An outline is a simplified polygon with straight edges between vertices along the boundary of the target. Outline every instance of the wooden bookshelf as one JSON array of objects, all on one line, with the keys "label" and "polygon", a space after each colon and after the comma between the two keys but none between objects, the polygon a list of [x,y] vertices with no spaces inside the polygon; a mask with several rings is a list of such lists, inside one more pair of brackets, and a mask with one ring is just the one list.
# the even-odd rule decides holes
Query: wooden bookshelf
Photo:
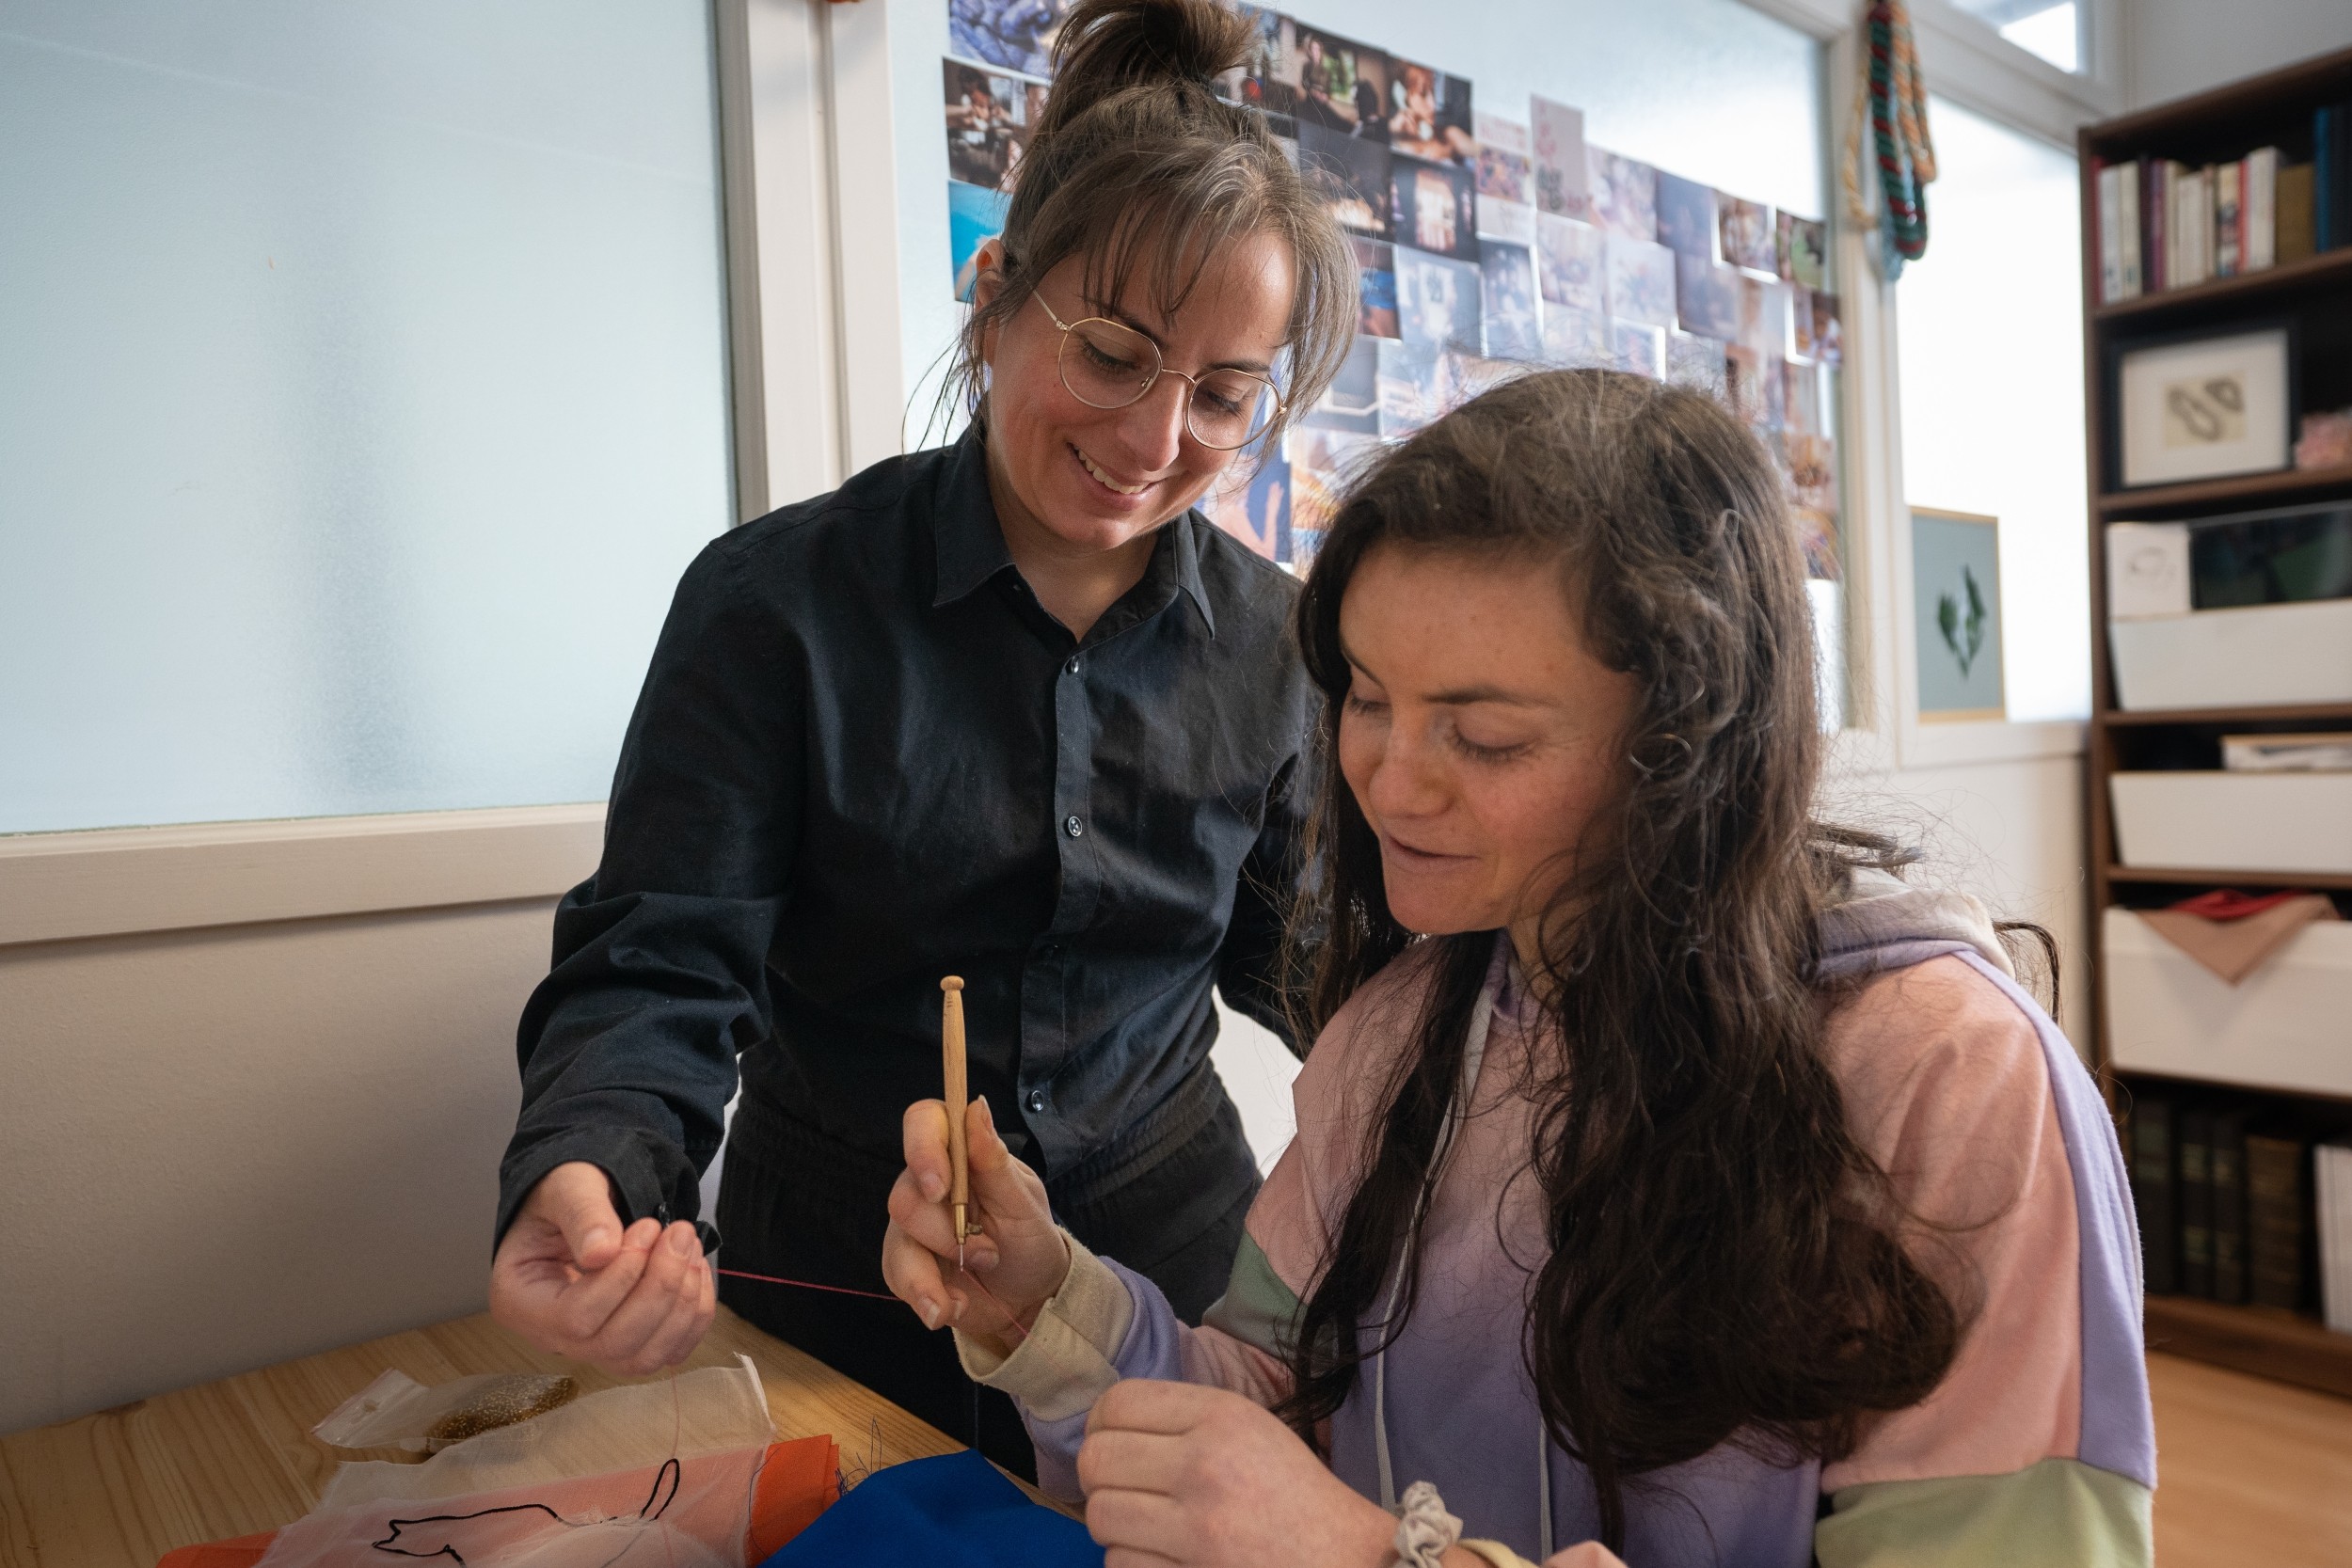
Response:
[{"label": "wooden bookshelf", "polygon": [[[2183,333],[2292,318],[2298,324],[2302,410],[2352,405],[2352,247],[2341,247],[2257,273],[2106,304],[2100,303],[2096,168],[2135,158],[2170,158],[2194,166],[2241,157],[2259,146],[2279,145],[2293,162],[2311,157],[2311,115],[2320,105],[2352,99],[2352,50],[2085,129],[2078,135],[2082,186],[2089,543],[2092,625],[2093,711],[2086,784],[2089,924],[2094,945],[2108,906],[2156,907],[2205,889],[2296,887],[2332,893],[2352,911],[2352,875],[2121,865],[2115,844],[2108,783],[2120,761],[2180,767],[2179,757],[2217,752],[2219,733],[2352,725],[2352,701],[2292,705],[2124,711],[2116,706],[2107,632],[2104,526],[2108,520],[2176,520],[2352,498],[2352,467],[2263,473],[2124,490],[2113,470],[2106,371],[2115,348]],[[2290,1312],[2170,1295],[2148,1297],[2145,1323],[2151,1348],[2352,1398],[2352,1336],[2328,1332],[2311,1310]],[[2091,1054],[2120,1113],[2138,1088],[2241,1095],[2307,1134],[2352,1129],[2352,1099],[2122,1070],[2113,1065],[2094,950],[2090,989]]]},{"label": "wooden bookshelf", "polygon": [[2153,883],[2182,886],[2246,886],[2303,889],[2312,891],[2352,891],[2352,874],[2149,867],[2110,864],[2105,871],[2110,882]]},{"label": "wooden bookshelf", "polygon": [[2157,519],[2185,515],[2224,513],[2278,504],[2332,499],[2352,493],[2352,467],[2312,469],[2292,469],[2166,485],[2145,486],[2099,494],[2093,503],[2101,517]]},{"label": "wooden bookshelf", "polygon": [[2280,1309],[2232,1306],[2178,1296],[2151,1296],[2146,1301],[2145,1327],[2148,1348],[2352,1398],[2352,1335],[2332,1333],[2307,1316]]},{"label": "wooden bookshelf", "polygon": [[2090,312],[2095,320],[2106,321],[2179,311],[2189,315],[2206,307],[2282,296],[2304,289],[2339,289],[2352,285],[2352,248],[2342,247],[2253,273],[2099,305]]}]

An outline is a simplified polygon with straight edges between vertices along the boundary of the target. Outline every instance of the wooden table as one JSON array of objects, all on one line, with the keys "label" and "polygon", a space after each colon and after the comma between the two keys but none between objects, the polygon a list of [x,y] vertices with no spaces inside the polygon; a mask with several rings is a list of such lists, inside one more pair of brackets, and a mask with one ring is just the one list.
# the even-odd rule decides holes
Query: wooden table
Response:
[{"label": "wooden table", "polygon": [[[309,1435],[309,1428],[389,1367],[429,1385],[478,1372],[525,1370],[566,1371],[590,1393],[617,1381],[530,1347],[485,1315],[391,1336],[0,1438],[0,1568],[151,1568],[167,1549],[273,1528],[307,1513],[341,1459],[420,1457],[333,1449]],[[839,1443],[846,1473],[959,1449],[962,1444],[723,1307],[686,1370],[728,1362],[739,1351],[759,1370],[780,1439],[831,1433]]]}]

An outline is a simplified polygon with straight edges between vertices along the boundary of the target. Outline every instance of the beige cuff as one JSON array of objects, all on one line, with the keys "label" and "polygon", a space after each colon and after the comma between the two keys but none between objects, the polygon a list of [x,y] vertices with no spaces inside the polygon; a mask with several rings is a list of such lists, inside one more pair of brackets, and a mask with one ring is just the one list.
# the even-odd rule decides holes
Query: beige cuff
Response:
[{"label": "beige cuff", "polygon": [[1041,1309],[1027,1334],[1009,1354],[1001,1356],[959,1330],[953,1335],[962,1368],[973,1380],[1009,1394],[1040,1420],[1055,1421],[1084,1413],[1120,1377],[1112,1362],[1133,1322],[1135,1306],[1124,1283],[1067,1230],[1062,1231],[1070,1264],[1060,1285]]},{"label": "beige cuff", "polygon": [[1462,1548],[1478,1556],[1495,1568],[1534,1568],[1535,1567],[1510,1548],[1496,1541],[1465,1538],[1456,1543]]}]

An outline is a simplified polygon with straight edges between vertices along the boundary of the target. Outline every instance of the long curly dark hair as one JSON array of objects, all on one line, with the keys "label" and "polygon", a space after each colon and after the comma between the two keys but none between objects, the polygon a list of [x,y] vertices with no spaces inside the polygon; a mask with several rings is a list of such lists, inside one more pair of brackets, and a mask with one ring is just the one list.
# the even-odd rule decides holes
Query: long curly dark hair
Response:
[{"label": "long curly dark hair", "polygon": [[[1821,752],[1810,618],[1799,552],[1774,469],[1756,440],[1710,398],[1612,371],[1534,373],[1489,391],[1391,452],[1357,483],[1334,519],[1296,611],[1306,667],[1328,698],[1322,742],[1330,760],[1350,673],[1340,640],[1340,610],[1352,575],[1375,548],[1457,552],[1551,574],[1596,657],[1638,679],[1640,695],[1625,743],[1625,794],[1548,905],[1533,982],[1550,1048],[1535,1053],[1534,1174],[1542,1191],[1549,1255],[1534,1283],[1523,1350],[1550,1436],[1592,1473],[1607,1545],[1622,1545],[1628,1484],[1731,1441],[1780,1463],[1850,1453],[1866,1415],[1915,1404],[1938,1384],[1954,1355],[1962,1309],[1904,1253],[1890,1182],[1851,1134],[1820,1044],[1828,1003],[1816,982],[1819,916],[1854,863],[1900,860],[1884,842],[1818,824],[1811,815]],[[1366,1358],[1398,1335],[1413,1309],[1413,1281],[1384,1322],[1382,1291],[1414,1225],[1495,938],[1486,932],[1427,938],[1434,980],[1417,1034],[1368,1135],[1364,1169],[1289,1348],[1295,1389],[1280,1412],[1303,1434],[1339,1410]],[[1376,838],[1335,767],[1325,768],[1311,907],[1300,922],[1319,938],[1303,1024],[1316,1029],[1414,939],[1389,912]]]}]

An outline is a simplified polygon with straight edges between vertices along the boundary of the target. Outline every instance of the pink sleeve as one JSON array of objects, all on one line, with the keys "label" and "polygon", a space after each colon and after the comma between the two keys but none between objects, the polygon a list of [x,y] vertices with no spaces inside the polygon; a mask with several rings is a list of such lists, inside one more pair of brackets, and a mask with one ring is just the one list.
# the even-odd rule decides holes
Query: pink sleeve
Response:
[{"label": "pink sleeve", "polygon": [[1822,1472],[1824,1493],[1869,1482],[2004,1474],[2077,1451],[2081,1417],[2079,1239],[2073,1175],[2040,1038],[2030,1020],[1989,981],[1958,958],[1945,958],[1876,978],[1832,1016],[1827,1052],[1845,1096],[1849,1126],[1885,1170],[1913,1218],[1905,1232],[1909,1251],[1962,1309],[1963,1328],[1958,1354],[1945,1378],[1923,1402],[1877,1419],[1854,1453]]}]

